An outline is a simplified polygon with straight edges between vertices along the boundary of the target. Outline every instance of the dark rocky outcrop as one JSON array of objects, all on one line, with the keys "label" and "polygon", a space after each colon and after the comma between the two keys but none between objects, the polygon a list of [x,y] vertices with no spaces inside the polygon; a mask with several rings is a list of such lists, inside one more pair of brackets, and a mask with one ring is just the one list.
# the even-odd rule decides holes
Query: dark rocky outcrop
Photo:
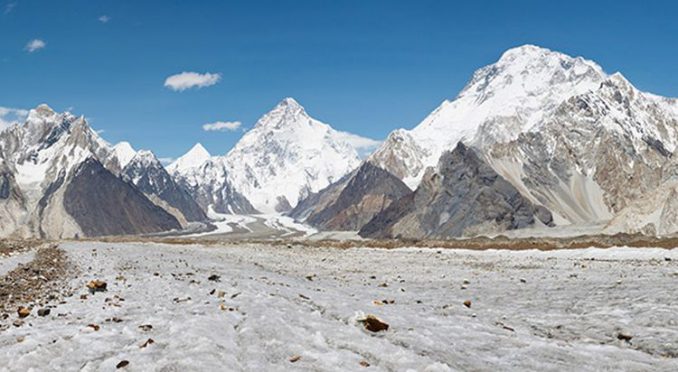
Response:
[{"label": "dark rocky outcrop", "polygon": [[97,236],[153,233],[181,228],[177,219],[163,209],[155,205],[140,191],[132,185],[125,182],[105,169],[99,161],[91,158],[81,164],[66,187],[63,202],[65,210],[78,224],[86,236]]},{"label": "dark rocky outcrop", "polygon": [[437,171],[428,170],[417,190],[392,203],[386,210],[376,216],[360,230],[360,236],[375,238],[445,238],[475,235],[529,227],[538,222],[547,225],[553,225],[551,213],[543,207],[534,205],[513,186],[500,176],[471,149],[460,142],[453,151],[444,153],[439,162]]},{"label": "dark rocky outcrop", "polygon": [[377,214],[384,210],[394,201],[412,192],[402,181],[390,173],[374,165],[370,162],[364,162],[359,168],[336,183],[302,201],[292,212],[291,216],[300,219],[305,219],[307,223],[325,230],[338,230],[351,231],[358,230],[368,222]]},{"label": "dark rocky outcrop", "polygon": [[8,174],[0,174],[0,199],[8,199],[10,195],[11,188],[10,181],[10,175]]},{"label": "dark rocky outcrop", "polygon": [[188,192],[187,190],[176,184],[169,174],[151,152],[141,152],[121,171],[121,176],[125,181],[133,183],[142,193],[155,195],[182,213],[187,221],[203,221],[208,218],[203,210]]}]

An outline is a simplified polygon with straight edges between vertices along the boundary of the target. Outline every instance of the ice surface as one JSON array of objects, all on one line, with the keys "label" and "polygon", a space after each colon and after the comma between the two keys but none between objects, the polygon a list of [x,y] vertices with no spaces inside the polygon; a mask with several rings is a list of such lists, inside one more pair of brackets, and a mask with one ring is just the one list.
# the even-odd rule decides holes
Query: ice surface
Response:
[{"label": "ice surface", "polygon": [[[29,316],[26,325],[0,332],[0,369],[12,371],[39,370],[113,370],[120,360],[129,360],[128,370],[245,370],[252,371],[295,370],[362,370],[359,364],[363,359],[372,365],[368,370],[427,371],[464,370],[637,370],[678,370],[678,303],[674,292],[678,278],[678,251],[659,249],[590,249],[571,251],[478,251],[422,249],[337,249],[251,245],[218,247],[76,242],[61,245],[82,273],[70,282],[76,293],[44,318]],[[363,330],[356,320],[362,314],[374,314],[390,324],[390,330],[377,334]],[[109,291],[79,299],[90,279],[103,279],[109,283]],[[620,332],[633,336],[630,342],[617,339]],[[150,337],[156,342],[144,348],[139,347]],[[146,323],[154,327],[148,332],[138,328]],[[87,327],[89,323],[99,324],[99,332]],[[302,356],[295,364],[288,360],[294,355]],[[219,281],[207,280],[213,274],[220,275]],[[384,300],[394,300],[394,304],[374,304]],[[464,300],[472,300],[471,309],[463,305]],[[119,323],[105,321],[114,317],[121,319]]]}]

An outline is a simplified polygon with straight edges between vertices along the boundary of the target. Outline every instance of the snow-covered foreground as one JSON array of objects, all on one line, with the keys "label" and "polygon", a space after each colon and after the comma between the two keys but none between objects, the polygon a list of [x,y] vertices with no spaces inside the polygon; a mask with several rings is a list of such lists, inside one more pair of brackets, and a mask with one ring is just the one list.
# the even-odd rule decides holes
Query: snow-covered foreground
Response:
[{"label": "snow-covered foreground", "polygon": [[[422,249],[377,250],[257,246],[206,247],[79,242],[61,244],[81,274],[70,282],[76,292],[46,317],[28,316],[25,325],[0,332],[0,370],[114,370],[119,362],[128,360],[127,370],[200,371],[233,370],[264,371],[287,370],[410,370],[427,371],[462,370],[678,370],[678,252],[658,249],[596,249],[551,252],[473,251]],[[367,332],[356,320],[364,314],[373,314],[391,325],[387,332]],[[80,299],[86,292],[85,284],[94,278],[107,281],[109,290]],[[470,309],[462,303],[471,300]]]}]

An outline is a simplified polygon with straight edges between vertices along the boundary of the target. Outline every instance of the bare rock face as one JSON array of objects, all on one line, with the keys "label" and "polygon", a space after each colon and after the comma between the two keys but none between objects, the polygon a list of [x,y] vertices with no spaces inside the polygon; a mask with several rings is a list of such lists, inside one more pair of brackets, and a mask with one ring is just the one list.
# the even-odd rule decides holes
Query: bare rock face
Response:
[{"label": "bare rock face", "polygon": [[124,168],[121,173],[123,179],[134,184],[140,190],[146,194],[157,195],[160,199],[164,201],[181,212],[187,221],[205,221],[207,217],[204,211],[184,188],[176,184],[172,178],[155,156],[155,155],[148,151],[139,151],[131,161]]},{"label": "bare rock face", "polygon": [[409,238],[413,239],[459,237],[523,228],[538,224],[553,225],[552,214],[543,207],[535,205],[527,199],[514,187],[500,176],[471,149],[460,142],[454,151],[443,154],[439,162],[437,171],[429,168],[417,190],[390,205],[386,210],[376,216],[360,230],[360,236],[374,238]]},{"label": "bare rock face", "polygon": [[356,231],[360,229],[376,215],[385,209],[394,201],[399,199],[411,191],[400,179],[367,161],[358,169],[331,186],[303,201],[292,211],[291,216],[304,219],[308,223],[316,227],[327,230]]},{"label": "bare rock face", "polygon": [[106,170],[101,163],[93,159],[87,159],[77,170],[74,177],[67,186],[63,198],[63,204],[67,212],[78,224],[86,236],[120,235],[152,233],[181,228],[180,224],[175,218],[163,209],[155,205],[138,190]]},{"label": "bare rock face", "polygon": [[489,162],[500,174],[509,180],[525,195],[548,208],[557,215],[559,223],[589,224],[608,221],[633,202],[655,191],[662,182],[663,169],[670,159],[678,141],[678,121],[667,112],[655,99],[636,90],[618,73],[603,81],[597,89],[571,97],[559,105],[552,115],[547,116],[537,130],[520,134],[516,140],[503,144],[497,144],[486,151]]}]

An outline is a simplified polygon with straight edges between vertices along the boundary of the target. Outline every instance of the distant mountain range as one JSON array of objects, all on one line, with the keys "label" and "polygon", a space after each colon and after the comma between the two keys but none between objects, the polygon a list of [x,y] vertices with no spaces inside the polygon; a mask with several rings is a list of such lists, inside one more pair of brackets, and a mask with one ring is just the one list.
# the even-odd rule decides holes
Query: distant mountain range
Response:
[{"label": "distant mountain range", "polygon": [[457,98],[444,102],[412,130],[395,129],[374,153],[363,160],[346,134],[309,116],[301,104],[287,97],[257,122],[227,154],[213,157],[199,144],[165,168],[150,151],[136,151],[126,141],[112,146],[91,129],[84,118],[54,111],[44,104],[30,111],[25,123],[16,124],[0,132],[0,236],[56,238],[149,233],[183,229],[192,223],[205,222],[210,212],[238,214],[285,213],[322,230],[359,231],[363,237],[420,239],[459,237],[500,233],[507,230],[572,225],[599,225],[601,233],[632,232],[667,235],[678,231],[678,204],[672,196],[678,193],[678,169],[673,154],[678,144],[678,101],[639,91],[619,73],[608,75],[595,62],[529,45],[507,50],[496,63],[477,70]]}]

